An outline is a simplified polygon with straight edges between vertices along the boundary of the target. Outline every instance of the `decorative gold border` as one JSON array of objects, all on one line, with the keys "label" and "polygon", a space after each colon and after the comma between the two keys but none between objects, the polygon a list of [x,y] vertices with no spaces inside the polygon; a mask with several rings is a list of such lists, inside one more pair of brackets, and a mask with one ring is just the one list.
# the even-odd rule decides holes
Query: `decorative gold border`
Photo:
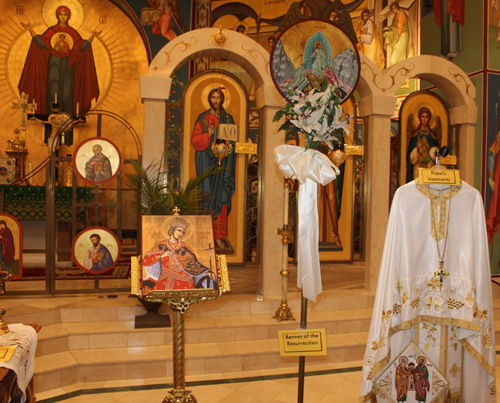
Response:
[{"label": "decorative gold border", "polygon": [[216,255],[217,270],[219,274],[219,294],[231,291],[230,286],[228,270],[226,258],[226,255]]},{"label": "decorative gold border", "polygon": [[134,295],[141,297],[141,285],[140,281],[141,277],[141,269],[140,262],[141,256],[132,256],[131,259],[131,294]]},{"label": "decorative gold border", "polygon": [[465,350],[488,372],[491,376],[495,377],[495,367],[491,366],[483,356],[466,340],[464,339],[460,339],[460,341]]},{"label": "decorative gold border", "polygon": [[191,290],[157,290],[149,292],[146,296],[145,299],[152,302],[169,302],[169,300],[176,301],[184,301],[197,300],[189,303],[197,305],[198,299],[202,301],[206,301],[216,299],[219,295],[217,290],[213,289],[197,289]]},{"label": "decorative gold border", "polygon": [[[443,324],[440,328],[440,346],[439,344],[440,351],[439,364],[439,368],[442,374],[447,374],[448,372],[448,326]],[[446,399],[444,395],[441,394],[440,401],[444,403]],[[448,390],[451,391],[451,382],[448,385]],[[446,377],[445,375],[445,379],[447,379]]]},{"label": "decorative gold border", "polygon": [[413,327],[418,323],[423,322],[428,322],[437,325],[447,325],[459,327],[464,328],[468,330],[481,331],[480,323],[476,322],[471,322],[459,319],[451,318],[445,318],[435,317],[428,315],[419,315],[409,321],[401,322],[401,326],[403,330],[409,329]]}]

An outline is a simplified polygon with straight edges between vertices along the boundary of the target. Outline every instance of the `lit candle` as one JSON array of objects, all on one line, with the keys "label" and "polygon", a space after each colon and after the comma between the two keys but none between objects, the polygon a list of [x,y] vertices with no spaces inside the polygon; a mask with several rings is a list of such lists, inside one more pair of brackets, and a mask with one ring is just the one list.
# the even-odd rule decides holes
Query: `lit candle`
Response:
[{"label": "lit candle", "polygon": [[79,113],[79,102],[77,102],[76,105],[76,114],[78,117]]},{"label": "lit candle", "polygon": [[55,93],[55,102],[57,105],[57,93]]},{"label": "lit candle", "polygon": [[285,184],[284,193],[284,225],[286,225],[288,224],[289,206],[289,190],[288,183]]}]

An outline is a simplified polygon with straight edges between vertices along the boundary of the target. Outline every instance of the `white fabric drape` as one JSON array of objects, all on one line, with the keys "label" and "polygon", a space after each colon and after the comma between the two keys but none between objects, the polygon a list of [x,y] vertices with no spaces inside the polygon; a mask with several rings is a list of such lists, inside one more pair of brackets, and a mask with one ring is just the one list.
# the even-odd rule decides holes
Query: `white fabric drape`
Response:
[{"label": "white fabric drape", "polygon": [[315,301],[317,296],[322,290],[319,256],[319,231],[317,201],[317,183],[325,185],[333,181],[340,172],[336,166],[323,154],[318,151],[291,145],[281,145],[275,148],[275,161],[286,178],[297,179],[300,184],[298,202],[299,219],[298,224],[298,266],[297,286],[302,289],[305,298]]},{"label": "white fabric drape", "polygon": [[35,354],[38,338],[37,334],[33,327],[21,324],[9,324],[10,332],[0,336],[0,346],[17,346],[10,360],[6,362],[0,362],[0,367],[11,369],[17,374],[17,382],[19,387],[23,393],[22,402],[26,400],[26,388],[34,374],[35,358]]},{"label": "white fabric drape", "polygon": [[[440,341],[429,337],[431,344],[426,352],[433,363],[437,364],[444,375],[452,380],[450,354],[446,359],[446,345],[449,352],[456,348],[464,348],[463,368],[465,372],[460,390],[450,390],[458,402],[495,402],[495,341],[488,247],[482,198],[478,191],[464,182],[451,200],[447,247],[444,259],[444,269],[450,273],[444,281],[442,288],[432,287],[433,272],[438,268],[438,254],[436,240],[432,237],[431,200],[416,186],[418,182],[414,181],[399,188],[394,197],[391,209],[380,270],[370,331],[364,361],[360,402],[368,402],[373,396],[373,380],[397,357],[410,341],[415,341],[417,328],[423,323],[447,327],[453,337],[445,337]],[[443,343],[433,353],[432,342]],[[444,249],[445,237],[439,243],[441,254]],[[420,334],[420,339],[429,336]]]}]

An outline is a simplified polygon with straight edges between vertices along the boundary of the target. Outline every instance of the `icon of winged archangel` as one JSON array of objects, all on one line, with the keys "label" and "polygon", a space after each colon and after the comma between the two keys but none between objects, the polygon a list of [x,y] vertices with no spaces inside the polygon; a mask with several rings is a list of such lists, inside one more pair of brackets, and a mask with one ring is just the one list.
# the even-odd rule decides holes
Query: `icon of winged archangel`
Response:
[{"label": "icon of winged archangel", "polygon": [[153,35],[161,35],[170,41],[177,37],[180,34],[186,32],[179,10],[179,0],[146,0],[149,7],[145,7],[141,9],[141,23],[145,26],[153,25],[151,31]]},{"label": "icon of winged archangel", "polygon": [[[406,159],[407,159],[407,184],[418,177],[418,168],[430,168],[435,164],[433,155],[432,157],[429,152],[432,147],[440,147],[442,136],[442,126],[440,117],[436,116],[433,120],[432,114],[429,108],[423,107],[418,110],[418,123],[413,112],[409,114],[407,122],[407,133],[411,133],[411,136],[408,136],[408,143]],[[431,121],[433,121],[433,125],[431,127]]]}]

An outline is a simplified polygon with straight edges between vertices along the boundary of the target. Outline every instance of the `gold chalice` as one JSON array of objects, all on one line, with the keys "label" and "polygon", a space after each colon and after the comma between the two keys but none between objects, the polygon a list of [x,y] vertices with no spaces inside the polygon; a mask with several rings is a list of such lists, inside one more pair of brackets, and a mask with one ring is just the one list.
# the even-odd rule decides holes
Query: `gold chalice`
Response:
[{"label": "gold chalice", "polygon": [[233,147],[231,144],[227,144],[227,142],[222,140],[216,140],[213,145],[212,148],[215,157],[217,158],[219,167],[221,165],[221,161],[228,155],[233,151]]}]

